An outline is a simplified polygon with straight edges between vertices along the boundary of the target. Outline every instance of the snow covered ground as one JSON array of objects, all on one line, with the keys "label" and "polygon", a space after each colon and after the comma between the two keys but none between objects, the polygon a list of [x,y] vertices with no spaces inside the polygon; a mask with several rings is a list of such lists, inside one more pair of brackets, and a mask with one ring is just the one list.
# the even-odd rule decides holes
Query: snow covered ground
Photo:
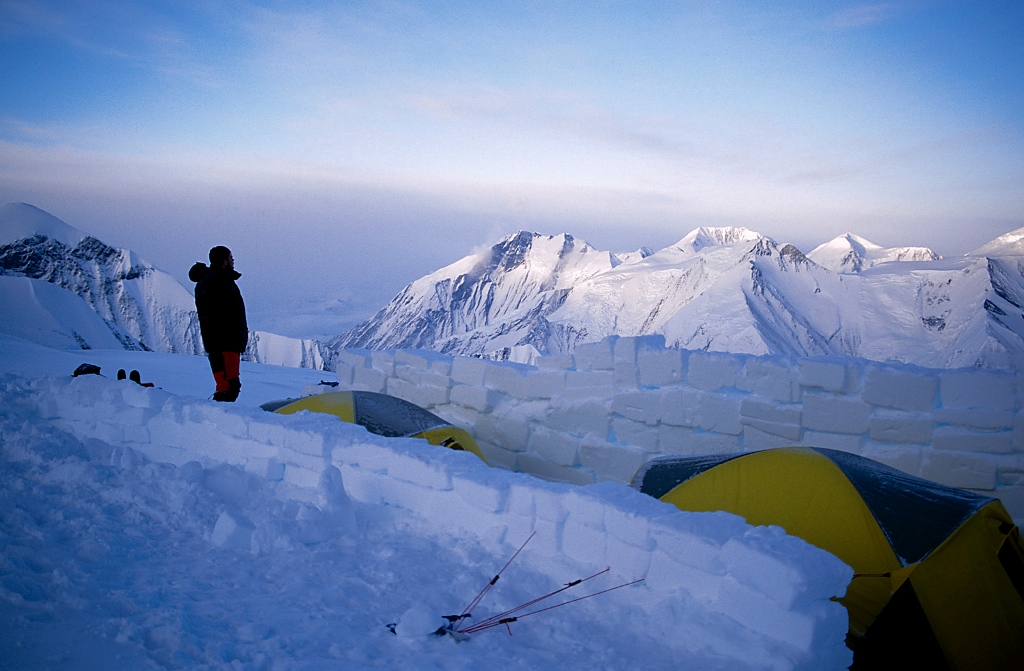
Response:
[{"label": "snow covered ground", "polygon": [[[852,572],[836,558],[774,528],[753,528],[731,514],[687,514],[611,482],[581,489],[487,467],[470,455],[431,448],[421,441],[382,438],[324,416],[276,416],[257,409],[265,400],[295,396],[304,385],[321,381],[324,372],[243,363],[240,402],[231,406],[206,401],[213,383],[203,357],[109,350],[57,351],[0,335],[0,669],[230,668],[235,669],[626,669],[839,669],[849,664],[845,611],[829,598],[843,592]],[[426,635],[444,615],[461,611],[534,531],[538,533],[474,612],[476,622],[612,565],[613,571],[559,595],[571,599],[641,578],[647,581],[471,636],[468,641]],[[322,437],[323,455],[306,460],[321,471],[319,481],[306,487],[266,466],[261,473],[245,455],[277,450],[282,462],[293,435]],[[159,388],[146,390],[114,379],[117,368],[136,369]],[[100,365],[105,378],[69,376],[83,361]],[[441,484],[417,490],[400,477],[416,479],[414,466]],[[185,455],[174,464],[148,460],[157,446]]]}]

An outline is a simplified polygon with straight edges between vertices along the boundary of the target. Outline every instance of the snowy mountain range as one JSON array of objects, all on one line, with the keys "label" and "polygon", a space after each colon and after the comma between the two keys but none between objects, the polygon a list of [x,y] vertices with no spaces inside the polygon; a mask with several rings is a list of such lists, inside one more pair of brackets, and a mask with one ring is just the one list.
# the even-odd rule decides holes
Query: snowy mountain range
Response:
[{"label": "snowy mountain range", "polygon": [[[0,304],[4,307],[0,330],[43,345],[60,348],[149,350],[168,353],[201,354],[203,350],[192,294],[168,274],[160,271],[128,249],[116,249],[33,206],[17,202],[0,208]],[[330,369],[333,353],[328,347],[314,340],[300,340],[263,332],[251,332],[245,358],[251,361],[299,367]]]},{"label": "snowy mountain range", "polygon": [[1024,231],[1015,231],[961,258],[942,259],[929,249],[916,247],[886,249],[848,233],[804,255],[800,250],[744,228],[698,228],[666,249],[621,255],[600,251],[569,235],[547,236],[522,231],[412,283],[370,320],[330,341],[336,347],[418,347],[449,353],[529,361],[537,355],[571,352],[577,344],[612,335],[664,334],[667,344],[693,349],[801,356],[829,354],[898,361],[933,367],[1022,367],[1024,362]]}]

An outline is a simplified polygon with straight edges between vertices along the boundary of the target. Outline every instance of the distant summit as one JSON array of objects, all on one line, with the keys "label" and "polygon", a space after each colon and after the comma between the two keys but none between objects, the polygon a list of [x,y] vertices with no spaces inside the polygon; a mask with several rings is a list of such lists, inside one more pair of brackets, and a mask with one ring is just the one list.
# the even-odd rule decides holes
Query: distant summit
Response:
[{"label": "distant summit", "polygon": [[0,210],[0,244],[6,244],[38,235],[57,241],[70,248],[75,247],[86,238],[87,234],[71,226],[54,216],[32,205],[20,202],[6,204]]},{"label": "distant summit", "polygon": [[1020,228],[1005,234],[969,253],[968,256],[983,257],[1009,257],[1024,256],[1024,228]]},{"label": "distant summit", "polygon": [[[745,228],[701,227],[660,251],[617,255],[600,251],[569,235],[547,236],[521,231],[410,284],[370,320],[330,341],[334,347],[423,348],[441,352],[530,362],[539,355],[572,352],[578,344],[614,335],[664,334],[667,344],[690,349],[799,356],[839,355],[899,361],[933,367],[1024,367],[1024,272],[1014,259],[970,256],[944,260],[925,247],[883,248],[853,234],[842,235],[805,256],[800,250]],[[1024,244],[1024,228],[1016,238],[1004,240],[999,250]]]},{"label": "distant summit", "polygon": [[[0,331],[49,347],[64,349],[117,348],[187,354],[203,354],[192,294],[168,274],[159,270],[129,250],[114,248],[30,204],[14,203],[0,208],[0,302],[4,307],[0,323]],[[317,340],[300,340],[263,332],[251,332],[245,357],[251,361],[298,367],[330,369],[334,352]]]},{"label": "distant summit", "polygon": [[884,248],[852,233],[847,233],[817,247],[806,256],[814,262],[837,273],[857,273],[881,263],[900,262],[934,261],[940,258],[934,251],[924,247],[906,247]]}]

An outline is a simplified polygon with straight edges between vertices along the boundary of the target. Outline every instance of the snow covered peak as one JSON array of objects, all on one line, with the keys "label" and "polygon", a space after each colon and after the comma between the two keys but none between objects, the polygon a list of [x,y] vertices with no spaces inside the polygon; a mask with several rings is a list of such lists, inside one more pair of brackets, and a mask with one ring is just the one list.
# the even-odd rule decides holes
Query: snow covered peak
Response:
[{"label": "snow covered peak", "polygon": [[699,227],[688,234],[673,246],[678,249],[685,252],[697,253],[706,248],[718,246],[729,246],[745,242],[755,242],[767,237],[743,227]]},{"label": "snow covered peak", "polygon": [[642,246],[636,250],[629,252],[616,253],[612,255],[612,259],[613,265],[617,266],[623,264],[630,264],[638,262],[656,253],[647,246]]},{"label": "snow covered peak", "polygon": [[830,241],[819,246],[806,256],[819,265],[839,273],[856,273],[881,263],[901,261],[932,261],[941,258],[930,249],[923,247],[903,247],[885,248],[852,233],[847,233],[836,237]]},{"label": "snow covered peak", "polygon": [[20,203],[10,203],[0,208],[0,244],[6,244],[40,235],[60,242],[69,247],[75,247],[89,235],[72,227],[56,217],[32,205]]},{"label": "snow covered peak", "polygon": [[1023,227],[1005,234],[969,253],[967,256],[978,257],[1001,256],[1024,256],[1024,227]]}]

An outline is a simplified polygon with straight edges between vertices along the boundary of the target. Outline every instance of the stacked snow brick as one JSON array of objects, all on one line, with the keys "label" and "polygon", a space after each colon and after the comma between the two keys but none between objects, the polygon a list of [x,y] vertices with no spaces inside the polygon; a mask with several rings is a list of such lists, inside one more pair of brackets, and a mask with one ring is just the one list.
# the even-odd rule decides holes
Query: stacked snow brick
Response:
[{"label": "stacked snow brick", "polygon": [[[349,498],[366,505],[386,505],[410,511],[443,534],[455,529],[471,533],[502,558],[535,534],[519,560],[562,558],[567,569],[595,573],[611,567],[608,586],[643,579],[643,584],[610,593],[604,598],[631,600],[663,630],[684,606],[691,615],[685,636],[671,637],[681,646],[716,647],[715,653],[749,663],[780,659],[780,668],[843,669],[853,660],[843,641],[848,627],[846,610],[832,598],[844,594],[853,571],[835,557],[775,527],[752,527],[730,513],[685,513],[615,482],[579,487],[489,467],[469,453],[440,449],[418,439],[386,439],[330,416],[311,413],[278,415],[257,409],[173,396],[161,390],[128,385],[96,376],[83,376],[69,380],[50,380],[30,387],[40,415],[88,444],[101,443],[118,460],[137,452],[157,461],[184,465],[196,462],[223,476],[222,464],[232,465],[262,479],[279,494],[315,507],[339,495],[333,489],[340,482]],[[535,371],[472,360],[463,363],[429,354],[396,352],[386,356],[366,356],[364,367],[393,366],[382,388],[395,379],[435,380],[430,374],[470,380],[495,392],[495,406],[536,404],[538,415],[511,429],[503,428],[508,418],[494,423],[495,441],[513,437],[558,461],[561,468],[580,468],[579,460],[560,453],[555,435],[570,435],[568,415],[562,414],[558,427],[546,428],[548,403],[538,403],[528,379]],[[227,506],[210,533],[212,544],[247,550],[256,525]],[[610,431],[609,402],[583,398],[592,429]],[[733,622],[756,634],[739,643],[717,633],[723,622]],[[658,406],[642,406],[636,421],[659,416]],[[567,441],[582,455],[592,443],[582,436]],[[481,418],[494,416],[496,410],[473,409]],[[442,410],[452,404],[447,400],[432,407]],[[516,389],[529,399],[512,396]]]},{"label": "stacked snow brick", "polygon": [[690,351],[665,347],[662,336],[616,337],[579,345],[574,353],[539,358],[534,366],[410,350],[385,351],[347,350],[338,354],[338,380],[345,387],[393,394],[422,406],[473,433],[492,464],[567,483],[629,482],[641,464],[657,456],[744,452],[784,446],[809,446],[836,449],[866,456],[926,479],[1000,498],[1018,521],[1024,518],[1024,375],[1010,370],[963,369],[943,370],[835,356],[801,358]]}]

